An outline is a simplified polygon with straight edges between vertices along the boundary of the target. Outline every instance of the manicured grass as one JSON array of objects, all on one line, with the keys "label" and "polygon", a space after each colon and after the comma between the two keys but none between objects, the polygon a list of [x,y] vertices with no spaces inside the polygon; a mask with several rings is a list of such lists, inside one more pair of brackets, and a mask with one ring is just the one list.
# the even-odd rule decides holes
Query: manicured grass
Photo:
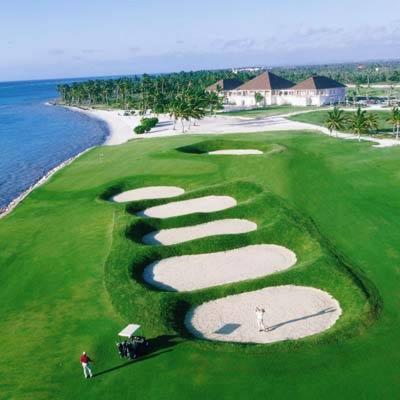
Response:
[{"label": "manicured grass", "polygon": [[[328,115],[328,111],[324,110],[322,111],[318,111],[307,113],[302,114],[294,115],[288,118],[289,119],[295,121],[315,124],[323,127]],[[390,116],[390,111],[367,111],[367,113],[373,112],[377,115],[379,123],[379,127],[378,132],[370,134],[385,137],[393,137],[392,133],[393,129],[392,125],[387,121]],[[345,111],[349,115],[355,111]]]},{"label": "manicured grass", "polygon": [[[396,174],[400,148],[376,149],[365,143],[342,141],[311,133],[271,133],[221,136],[211,137],[186,136],[135,141],[121,146],[94,149],[60,172],[48,183],[34,192],[18,209],[0,222],[0,300],[2,307],[0,323],[0,399],[116,399],[133,398],[156,399],[246,399],[267,394],[281,399],[292,398],[395,398],[400,390],[398,332],[400,328],[398,282],[400,259],[400,219],[398,214],[400,174]],[[311,285],[328,291],[340,301],[344,314],[333,328],[324,333],[298,341],[263,346],[220,344],[193,339],[183,329],[182,318],[188,307],[206,300],[268,286],[288,283]],[[263,242],[281,244],[296,251],[299,262],[291,269],[265,278],[189,293],[166,293],[142,283],[141,272],[148,262],[172,255],[214,251]],[[195,215],[164,220],[137,218],[134,211],[169,200],[117,204],[106,199],[118,190],[158,184],[176,185],[187,189],[183,199],[209,194],[233,195],[238,201],[237,207],[208,215]],[[140,243],[141,234],[157,228],[189,225],[222,217],[241,217],[256,221],[260,229],[247,234],[207,238],[172,246],[147,246]],[[118,359],[115,348],[116,333],[128,322],[141,322],[145,334],[151,338],[154,351],[148,356],[129,365]],[[249,148],[272,149],[277,146],[281,150],[254,157],[214,157],[200,152],[184,152],[181,148],[204,149],[215,141],[237,141]],[[84,381],[78,359],[84,349],[96,359],[95,371],[100,374],[93,380]]]},{"label": "manicured grass", "polygon": [[234,111],[227,112],[221,113],[221,115],[234,116],[246,117],[253,118],[262,118],[270,116],[279,115],[300,111],[309,110],[313,107],[306,107],[285,105],[277,106],[273,106],[263,107],[246,110]]},{"label": "manicured grass", "polygon": [[[357,92],[357,95],[360,96],[367,97],[365,96],[374,97],[387,97],[389,92],[393,96],[397,98],[400,96],[400,88],[398,87],[394,87],[390,92],[389,88],[373,87],[368,88],[367,86],[360,86]],[[357,89],[352,87],[351,87],[349,88],[348,89],[348,95],[352,96],[353,91]]]}]

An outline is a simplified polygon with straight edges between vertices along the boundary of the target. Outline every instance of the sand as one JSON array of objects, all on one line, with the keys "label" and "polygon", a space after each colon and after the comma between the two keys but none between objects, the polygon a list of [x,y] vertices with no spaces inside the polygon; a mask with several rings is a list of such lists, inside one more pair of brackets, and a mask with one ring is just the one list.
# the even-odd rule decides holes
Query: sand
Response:
[{"label": "sand", "polygon": [[[211,117],[206,117],[201,120],[196,122],[196,126],[192,125],[190,130],[186,131],[185,135],[192,134],[220,134],[283,131],[312,131],[329,135],[329,131],[324,127],[308,123],[303,123],[289,120],[284,118],[293,115],[329,109],[323,106],[323,108],[306,110],[299,112],[293,112],[283,115],[260,118],[251,118],[235,117],[227,115],[219,115]],[[141,116],[125,116],[123,110],[100,110],[84,109],[73,107],[67,107],[71,110],[82,112],[92,117],[100,119],[106,122],[109,128],[110,134],[104,145],[116,145],[124,143],[132,139],[145,139],[157,137],[165,137],[182,135],[180,121],[176,124],[176,130],[173,129],[174,124],[169,115],[159,115],[159,124],[148,133],[138,135],[133,132],[133,128],[140,123]],[[375,147],[388,147],[400,145],[400,140],[385,138],[381,139],[365,135],[360,140],[373,142]],[[358,138],[351,133],[340,133],[337,138],[354,140]],[[379,112],[380,108],[370,108]]]},{"label": "sand", "polygon": [[178,187],[170,186],[148,186],[150,187],[145,187],[131,190],[121,193],[113,197],[113,201],[121,203],[124,202],[137,201],[141,200],[169,198],[178,196],[184,193],[184,189]]},{"label": "sand", "polygon": [[261,245],[252,245],[232,250],[213,253],[180,256],[167,258],[153,263],[146,267],[143,276],[145,281],[161,289],[173,291],[191,291],[234,282],[257,278],[290,268],[296,263],[296,255],[288,249],[277,245],[263,244]]},{"label": "sand", "polygon": [[244,233],[256,230],[257,226],[255,223],[248,220],[240,219],[223,219],[192,226],[162,230],[149,233],[143,237],[143,242],[147,244],[154,244],[171,245],[181,243],[192,240],[210,236],[232,234],[237,234]]},{"label": "sand", "polygon": [[181,201],[173,202],[158,206],[152,207],[138,213],[137,215],[163,219],[173,217],[191,214],[194,213],[202,213],[215,212],[236,206],[237,203],[235,199],[229,196],[205,196],[203,197]]},{"label": "sand", "polygon": [[213,155],[259,155],[263,154],[263,152],[259,150],[251,149],[228,149],[226,150],[220,150],[212,151],[208,152],[208,154]]},{"label": "sand", "polygon": [[[300,286],[289,285],[266,288],[259,290],[231,296],[204,303],[190,311],[185,318],[185,324],[189,331],[198,337],[218,341],[252,343],[270,343],[285,340],[292,340],[307,337],[324,331],[333,326],[342,313],[339,303],[328,293],[316,288]],[[265,308],[264,323],[268,330],[259,332],[255,314],[256,305]]]}]

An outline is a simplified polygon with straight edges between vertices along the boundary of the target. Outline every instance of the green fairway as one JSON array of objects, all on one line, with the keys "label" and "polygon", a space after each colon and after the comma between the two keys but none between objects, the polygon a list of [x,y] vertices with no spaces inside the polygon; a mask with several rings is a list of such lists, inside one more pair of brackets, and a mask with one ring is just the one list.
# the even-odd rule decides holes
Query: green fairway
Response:
[{"label": "green fairway", "polygon": [[[0,399],[233,399],[247,399],[256,396],[273,396],[278,399],[376,399],[395,399],[400,389],[400,352],[397,339],[400,327],[398,282],[400,271],[400,200],[398,164],[400,148],[377,149],[366,143],[336,140],[319,134],[281,132],[214,136],[193,135],[131,141],[125,145],[93,149],[54,176],[48,183],[36,190],[11,214],[0,221],[0,355]],[[183,319],[188,308],[208,300],[281,284],[313,286],[329,292],[340,302],[344,314],[327,332],[296,341],[286,341],[270,345],[243,345],[203,341],[191,337],[184,328]],[[231,249],[257,243],[277,243],[296,252],[298,263],[290,269],[262,278],[186,293],[161,292],[144,283],[141,276],[145,266],[156,260],[174,255],[193,254]],[[178,199],[187,199],[211,194],[233,196],[238,206],[222,211],[161,220],[139,218],[134,213],[148,206],[169,203],[168,199],[119,204],[110,202],[109,197],[124,190],[153,185],[181,186],[187,192]],[[215,236],[171,246],[149,246],[141,243],[141,236],[156,229],[187,226],[220,218],[244,218],[257,222],[258,230],[245,234]],[[115,346],[118,332],[130,322],[142,324],[142,334],[151,339],[151,354],[131,363],[119,359]],[[211,149],[258,148],[265,153],[260,156],[213,156],[206,154]],[[78,356],[85,350],[95,359],[93,380],[84,380]],[[296,120],[317,123],[324,111],[296,116]]]},{"label": "green fairway", "polygon": [[314,107],[306,107],[286,105],[275,105],[271,106],[263,107],[246,110],[231,111],[222,113],[220,114],[222,115],[253,118],[262,118],[271,116],[280,115],[286,114],[294,112],[299,112],[312,109]]},{"label": "green fairway", "polygon": [[[324,110],[325,111],[318,111],[290,116],[288,119],[295,121],[315,124],[323,127],[328,115],[328,111]],[[377,111],[373,113],[375,113],[378,118],[379,127],[378,132],[372,134],[378,137],[388,137],[393,138],[392,131],[393,133],[393,126],[387,121],[390,117],[390,111]],[[346,111],[347,116],[355,111]],[[373,111],[366,111],[369,113]]]}]

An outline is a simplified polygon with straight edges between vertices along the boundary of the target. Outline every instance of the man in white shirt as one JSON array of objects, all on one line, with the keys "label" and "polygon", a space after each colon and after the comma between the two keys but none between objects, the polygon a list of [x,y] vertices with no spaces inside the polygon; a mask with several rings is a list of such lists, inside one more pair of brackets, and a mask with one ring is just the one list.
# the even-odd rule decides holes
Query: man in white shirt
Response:
[{"label": "man in white shirt", "polygon": [[255,310],[256,314],[256,318],[259,330],[259,332],[267,330],[266,329],[264,325],[263,319],[265,311],[262,307],[258,306],[257,306]]}]

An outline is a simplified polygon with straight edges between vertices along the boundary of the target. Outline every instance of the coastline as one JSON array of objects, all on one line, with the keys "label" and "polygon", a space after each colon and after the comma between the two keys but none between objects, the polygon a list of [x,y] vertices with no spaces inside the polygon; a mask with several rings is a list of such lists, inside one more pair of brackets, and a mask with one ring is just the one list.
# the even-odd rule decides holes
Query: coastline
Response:
[{"label": "coastline", "polygon": [[107,132],[105,141],[99,145],[92,146],[69,158],[48,171],[34,183],[10,202],[7,206],[0,208],[0,220],[8,215],[33,191],[45,183],[56,173],[74,161],[85,153],[96,147],[104,145],[118,145],[126,142],[135,136],[132,129],[130,129],[129,124],[125,123],[120,124],[122,120],[120,115],[118,115],[118,111],[94,110],[80,108],[60,105],[49,101],[43,103],[47,106],[60,106],[74,112],[79,112],[91,118],[94,118],[99,120],[106,125]]},{"label": "coastline", "polygon": [[54,104],[54,106],[62,107],[74,112],[79,112],[91,118],[94,118],[101,121],[107,125],[108,130],[108,134],[105,140],[101,145],[109,146],[122,144],[138,136],[133,131],[134,126],[139,125],[141,116],[121,116],[122,110],[106,110],[83,108],[58,104]]},{"label": "coastline", "polygon": [[26,190],[14,199],[5,207],[0,210],[0,219],[4,218],[12,212],[29,194],[39,187],[45,183],[56,173],[66,166],[70,164],[75,160],[87,152],[96,147],[95,145],[84,150],[78,154],[66,160],[50,170],[43,176]]}]

